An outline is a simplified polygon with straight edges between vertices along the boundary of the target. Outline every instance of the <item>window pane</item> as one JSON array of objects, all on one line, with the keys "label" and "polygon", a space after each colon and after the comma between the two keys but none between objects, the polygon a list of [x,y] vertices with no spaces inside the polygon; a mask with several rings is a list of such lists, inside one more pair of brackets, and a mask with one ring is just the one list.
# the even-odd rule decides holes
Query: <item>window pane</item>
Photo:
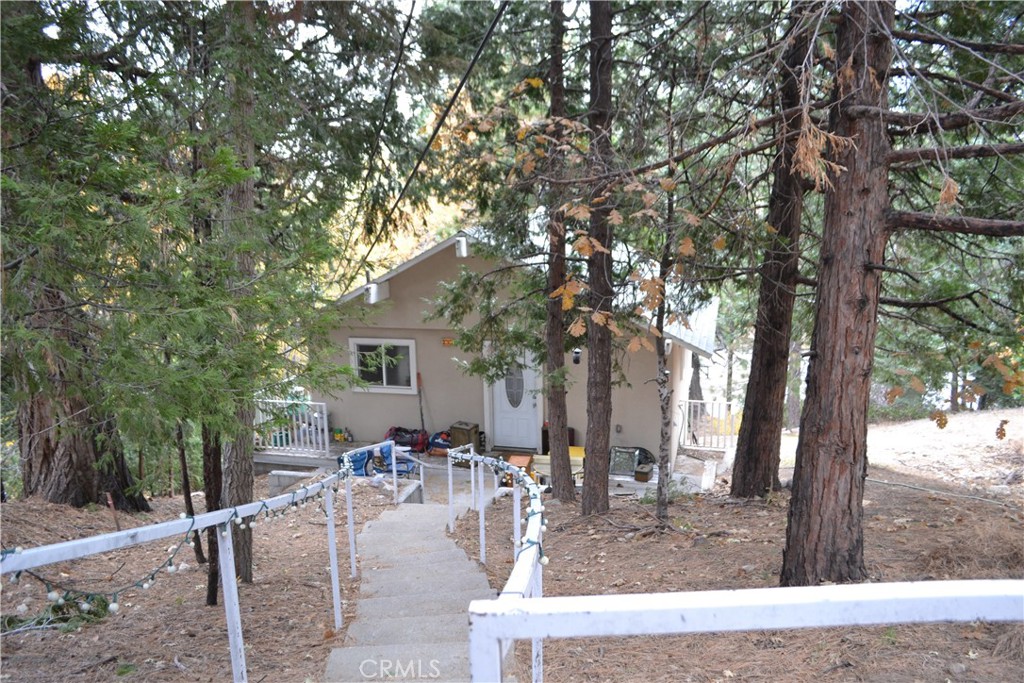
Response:
[{"label": "window pane", "polygon": [[515,409],[521,405],[525,388],[524,378],[522,369],[517,366],[509,370],[505,378],[505,387],[506,397],[511,407]]},{"label": "window pane", "polygon": [[359,344],[357,347],[357,358],[359,374],[360,378],[364,381],[371,384],[382,385],[384,377],[380,347],[376,345],[369,345]]},{"label": "window pane", "polygon": [[387,386],[412,387],[411,383],[410,348],[406,346],[386,346],[387,364],[385,372]]}]

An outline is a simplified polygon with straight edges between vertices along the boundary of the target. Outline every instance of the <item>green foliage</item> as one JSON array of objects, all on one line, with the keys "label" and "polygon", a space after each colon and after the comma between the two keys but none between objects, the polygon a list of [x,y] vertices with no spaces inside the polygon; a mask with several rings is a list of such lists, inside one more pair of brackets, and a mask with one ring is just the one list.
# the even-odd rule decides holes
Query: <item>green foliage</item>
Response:
[{"label": "green foliage", "polygon": [[[72,395],[89,407],[84,423],[113,425],[112,438],[143,460],[147,488],[161,491],[177,468],[175,425],[204,422],[229,437],[245,427],[237,423],[238,406],[257,394],[278,395],[295,383],[324,390],[352,381],[353,373],[333,362],[329,334],[342,320],[334,299],[350,277],[354,259],[342,247],[363,225],[336,222],[355,206],[377,232],[389,203],[386,179],[407,154],[410,125],[385,92],[393,64],[395,7],[370,3],[319,3],[287,18],[271,6],[258,6],[257,33],[244,36],[244,55],[228,37],[229,20],[222,5],[138,3],[25,3],[3,11],[4,154],[2,246],[5,260],[3,298],[3,394],[16,406],[41,395],[58,402]],[[254,89],[254,116],[244,124],[256,151],[255,167],[247,168],[234,143],[240,134],[229,94],[241,83]],[[226,198],[240,183],[255,180],[255,209],[246,216],[229,215]],[[189,459],[197,473],[196,430],[189,430]],[[64,375],[44,370],[54,367],[68,368]]]},{"label": "green foliage", "polygon": [[[101,622],[109,613],[109,601],[102,595],[88,595],[60,602],[50,602],[38,613],[33,615],[7,614],[0,617],[0,631],[5,633],[27,627],[37,626],[48,627],[58,627],[62,633],[71,633],[86,625]],[[88,609],[83,609],[84,604]]]}]

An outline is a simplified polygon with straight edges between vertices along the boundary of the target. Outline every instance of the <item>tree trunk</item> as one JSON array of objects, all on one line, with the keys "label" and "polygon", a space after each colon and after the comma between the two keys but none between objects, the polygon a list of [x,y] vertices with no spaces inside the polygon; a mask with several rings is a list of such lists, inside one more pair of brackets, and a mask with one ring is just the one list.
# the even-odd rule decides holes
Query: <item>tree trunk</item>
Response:
[{"label": "tree trunk", "polygon": [[[566,243],[563,211],[553,211],[548,224],[548,243],[549,255],[545,336],[546,349],[547,407],[552,489],[553,497],[563,502],[574,502],[576,497],[569,453],[566,392],[564,379],[565,367],[564,314],[561,297],[550,297],[552,293],[565,283],[565,257]],[[551,29],[549,84],[551,94],[550,115],[553,120],[566,116],[562,44],[565,31],[564,24],[563,3],[559,0],[550,3]],[[551,159],[552,172],[557,172],[562,167],[561,156],[552,154]],[[550,208],[561,204],[553,190],[548,204]],[[559,138],[565,134],[557,123],[559,131],[554,137]]]},{"label": "tree trunk", "polygon": [[93,437],[93,449],[96,459],[96,467],[99,485],[98,502],[104,504],[107,493],[116,510],[135,512],[152,510],[141,491],[131,492],[135,485],[124,454],[124,450],[114,417],[98,415],[93,411],[93,422],[91,426]]},{"label": "tree trunk", "polygon": [[[688,399],[692,401],[704,401],[701,381],[701,362],[700,357],[697,353],[692,353],[692,369],[691,380],[688,389]],[[703,405],[698,408],[701,414],[703,413]]]},{"label": "tree trunk", "polygon": [[[116,422],[91,404],[89,396],[83,395],[93,384],[95,378],[83,377],[82,369],[93,352],[84,329],[90,322],[89,315],[61,285],[45,279],[45,273],[24,275],[13,285],[4,273],[4,287],[15,286],[32,307],[28,327],[48,334],[53,342],[44,352],[44,360],[35,365],[27,359],[15,374],[16,415],[19,453],[24,496],[37,495],[52,503],[82,507],[91,503],[107,505],[102,492],[109,491],[117,509],[130,512],[151,510],[143,496],[128,493],[133,484],[116,431]],[[31,54],[22,65],[27,80],[14,79],[5,84],[12,90],[6,96],[31,104],[39,127],[30,134],[46,137],[45,125],[61,117],[47,109],[46,86],[42,70],[43,57]],[[5,6],[5,19],[25,19],[43,12],[33,3],[15,3]],[[6,193],[2,204],[5,221],[21,209],[17,202],[8,202]],[[11,131],[5,131],[4,147],[19,147],[22,143],[10,139]],[[49,256],[55,264],[64,262],[63,254],[59,251]],[[4,170],[5,175],[16,173],[17,163]],[[39,173],[46,174],[54,169],[43,169]]]},{"label": "tree trunk", "polygon": [[[195,517],[195,512],[192,495],[184,433],[182,422],[178,420],[176,424],[176,442],[182,479],[182,492],[186,514],[191,517]],[[204,564],[206,560],[202,547],[200,537],[196,535],[194,551],[197,564]]]},{"label": "tree trunk", "polygon": [[[591,316],[588,320],[588,342],[587,423],[585,471],[582,499],[582,514],[591,515],[607,511],[609,507],[608,491],[610,456],[612,342],[610,327],[597,321]],[[605,169],[612,161],[611,131],[612,109],[612,2],[593,0],[589,5],[591,14],[590,75],[590,111],[589,118],[595,167]],[[614,294],[611,253],[612,227],[608,219],[610,208],[607,203],[592,203],[589,235],[605,249],[596,249],[588,259],[590,302],[596,316],[611,315]],[[603,194],[604,187],[595,187],[590,198],[595,200]]]},{"label": "tree trunk", "polygon": [[[225,465],[222,496],[223,508],[232,507],[252,502],[254,483],[254,469],[252,428],[255,412],[252,402],[248,401],[237,410],[236,416],[240,425],[247,425],[225,445],[224,454]],[[248,526],[244,529],[232,524],[236,574],[243,583],[252,583],[252,533]]]},{"label": "tree trunk", "polygon": [[[231,18],[228,23],[228,35],[237,61],[233,66],[234,77],[228,80],[227,93],[231,108],[230,139],[242,168],[250,172],[255,166],[255,140],[253,128],[255,107],[254,67],[246,56],[248,43],[256,33],[256,10],[252,1],[230,3]],[[223,507],[231,507],[252,502],[254,478],[253,441],[255,409],[250,397],[240,397],[236,408],[237,430],[225,445]],[[223,230],[227,241],[237,244],[251,238],[251,230],[255,204],[255,178],[251,175],[229,188]],[[252,583],[252,530],[232,525],[236,574],[243,583]],[[243,282],[248,281],[255,272],[253,257],[247,248],[235,249],[236,275]],[[250,332],[244,319],[236,323],[235,336],[243,337]],[[251,293],[249,285],[239,284],[235,288],[240,299]]]},{"label": "tree trunk", "polygon": [[[769,491],[780,488],[778,473],[793,313],[798,265],[804,190],[802,178],[793,169],[793,157],[796,147],[796,138],[783,136],[773,170],[773,185],[769,198],[768,223],[776,229],[762,265],[750,374],[746,391],[732,475],[730,495],[737,497],[748,498],[766,495]],[[800,88],[805,60],[810,48],[808,30],[798,30],[784,58],[780,107],[782,111],[792,110],[800,105]],[[809,3],[800,2],[793,5],[791,27],[799,28],[811,7]],[[800,129],[801,113],[795,113],[783,120],[781,135],[786,136]]]},{"label": "tree trunk", "polygon": [[[82,400],[69,396],[52,399],[41,393],[36,393],[18,404],[17,409],[20,460],[24,496],[39,496],[48,502],[82,507],[98,501],[99,490],[95,467],[96,457],[89,434],[87,407]],[[63,360],[55,358],[51,368],[52,374],[62,373]],[[56,386],[65,385],[61,380]]]},{"label": "tree trunk", "polygon": [[895,12],[892,2],[845,2],[837,30],[836,104],[834,108],[832,131],[854,143],[833,149],[830,157],[844,171],[831,176],[832,186],[827,190],[807,395],[801,423],[781,578],[783,586],[812,585],[825,581],[846,582],[867,579],[863,556],[863,489],[867,466],[866,437],[871,375],[874,353],[881,271],[888,234],[885,225],[889,142],[883,119],[876,117],[852,118],[846,108],[860,104],[887,108],[886,83],[892,52],[889,34]]},{"label": "tree trunk", "polygon": [[[203,459],[203,479],[207,513],[220,509],[222,486],[222,451],[219,433],[204,422],[201,428]],[[207,572],[207,584],[206,605],[211,606],[217,605],[218,599],[219,567],[219,544],[216,525],[207,529],[207,545],[209,552],[209,562]]]},{"label": "tree trunk", "polygon": [[[674,455],[671,451],[671,444],[673,413],[673,391],[666,353],[664,329],[668,305],[666,284],[675,260],[676,239],[675,218],[675,196],[668,193],[664,240],[659,261],[659,277],[663,295],[656,310],[655,328],[659,333],[655,339],[656,366],[657,370],[656,383],[659,399],[660,421],[658,459],[658,479],[656,491],[656,517],[664,523],[668,523],[669,492]],[[676,81],[673,68],[669,87],[667,127],[667,157],[672,158],[675,152],[673,118],[673,103]],[[674,165],[670,165],[665,173],[671,182],[675,169]]]},{"label": "tree trunk", "polygon": [[958,412],[959,406],[959,375],[958,370],[955,366],[950,375],[950,412],[954,413]]}]

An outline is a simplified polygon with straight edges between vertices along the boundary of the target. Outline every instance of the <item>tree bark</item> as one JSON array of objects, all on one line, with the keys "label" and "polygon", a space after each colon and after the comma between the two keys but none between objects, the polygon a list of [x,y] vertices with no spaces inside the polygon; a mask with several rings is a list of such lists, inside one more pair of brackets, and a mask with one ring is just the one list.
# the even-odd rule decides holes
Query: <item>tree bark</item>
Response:
[{"label": "tree bark", "polygon": [[[592,316],[588,320],[588,340],[587,425],[585,471],[582,499],[582,513],[587,516],[609,510],[608,492],[610,457],[612,340],[610,328]],[[590,4],[590,110],[589,117],[595,170],[608,170],[612,160],[611,130],[612,112],[612,2],[593,0]],[[610,207],[605,203],[592,203],[590,223],[590,237],[598,242],[605,250],[596,249],[588,259],[590,303],[596,316],[611,316],[614,295],[611,252],[612,228],[609,218]],[[596,185],[592,193],[592,201],[604,193],[604,185]]]},{"label": "tree bark", "polygon": [[890,147],[884,121],[876,117],[850,117],[848,107],[860,105],[886,109],[886,81],[893,48],[885,30],[893,23],[893,3],[860,1],[843,4],[837,31],[837,64],[846,65],[853,75],[837,74],[832,132],[855,143],[832,151],[831,160],[846,170],[833,177],[825,199],[825,220],[821,244],[815,317],[806,400],[801,423],[781,578],[783,586],[858,581],[868,578],[863,557],[863,494],[867,463],[866,443],[869,396],[876,331],[881,272],[871,265],[883,263],[888,234],[885,217],[888,208],[887,159]]},{"label": "tree bark", "polygon": [[[575,483],[572,474],[569,453],[565,375],[565,343],[564,314],[561,297],[550,297],[552,293],[565,284],[566,266],[565,252],[566,244],[563,212],[553,210],[548,225],[548,247],[549,255],[547,293],[547,313],[545,331],[547,390],[547,408],[552,490],[553,497],[563,502],[576,501]],[[564,15],[562,1],[555,0],[550,3],[551,37],[549,58],[550,116],[554,121],[566,116],[563,64]],[[551,159],[552,173],[557,174],[562,166],[561,155],[552,154]],[[549,207],[560,205],[556,192],[552,190],[548,201]],[[565,134],[560,125],[556,124],[558,131],[554,137],[560,138]]]},{"label": "tree bark", "polygon": [[[91,503],[107,504],[101,493],[108,490],[116,508],[125,511],[149,511],[150,507],[142,495],[128,493],[133,484],[117,434],[115,421],[92,404],[86,392],[92,380],[83,376],[82,365],[71,354],[77,353],[88,359],[93,352],[82,320],[87,315],[69,293],[42,274],[27,273],[14,285],[6,278],[8,269],[20,267],[17,260],[5,268],[4,287],[16,286],[32,308],[29,327],[49,334],[52,343],[43,350],[43,360],[36,365],[26,359],[14,374],[18,400],[16,409],[19,455],[25,496],[37,495],[52,503],[82,507]],[[24,134],[43,137],[54,114],[46,109],[47,98],[37,94],[46,91],[41,58],[31,54],[24,63],[25,81],[10,81],[11,96],[32,103],[40,128]],[[4,10],[14,17],[39,12],[39,8],[29,3],[15,3]],[[4,219],[22,209],[5,195],[3,205]],[[11,130],[4,131],[5,150],[12,145]],[[62,253],[50,254],[54,263],[63,263]],[[14,136],[21,133],[16,124]]]},{"label": "tree bark", "polygon": [[951,215],[947,216],[918,212],[888,211],[885,218],[887,226],[891,229],[914,229],[967,234],[974,234],[998,237],[1017,237],[1024,236],[1024,221],[1003,220]]},{"label": "tree bark", "polygon": [[[186,514],[191,517],[195,517],[195,512],[192,494],[183,426],[180,419],[176,424],[176,431],[175,435],[182,480],[182,492]],[[200,538],[196,535],[194,551],[197,564],[204,564],[206,560]]]},{"label": "tree bark", "polygon": [[[248,172],[255,168],[255,135],[252,127],[255,111],[255,75],[251,60],[247,56],[247,45],[256,31],[256,8],[250,0],[229,4],[231,17],[228,23],[229,41],[233,47],[236,62],[233,66],[234,78],[228,80],[227,93],[231,111],[230,138],[239,162]],[[253,441],[255,410],[251,397],[239,397],[237,401],[236,413],[237,429],[225,444],[224,461],[223,504],[225,508],[252,502],[254,480]],[[236,243],[249,239],[255,204],[255,178],[251,175],[228,190],[224,227],[225,238]],[[232,525],[236,574],[243,583],[252,583],[252,535],[250,529]],[[244,282],[249,280],[255,272],[253,257],[246,248],[235,250],[236,276]],[[245,320],[239,320],[234,334],[240,338],[249,333]],[[240,298],[249,295],[249,287],[243,284],[235,287]]]},{"label": "tree bark", "polygon": [[[671,439],[673,416],[673,389],[670,381],[671,373],[666,355],[664,331],[668,306],[666,284],[675,261],[676,239],[675,216],[675,196],[669,192],[667,199],[665,230],[659,262],[659,278],[662,289],[662,297],[656,310],[655,328],[659,333],[655,339],[656,366],[657,370],[656,383],[659,399],[660,423],[659,428],[658,479],[656,491],[656,517],[664,524],[668,524],[669,491],[675,453],[671,453]],[[675,148],[675,133],[673,125],[673,103],[676,84],[675,69],[671,74],[667,106],[667,126],[668,156],[673,156]],[[666,169],[666,176],[671,182],[674,172],[674,165]]]},{"label": "tree bark", "polygon": [[[732,474],[730,495],[743,498],[761,497],[780,487],[779,477],[780,447],[793,316],[799,261],[804,189],[804,181],[792,168],[797,139],[789,133],[801,130],[801,114],[794,113],[783,120],[780,149],[773,168],[773,185],[769,196],[768,223],[776,229],[760,270],[759,296],[749,378],[746,391]],[[798,106],[801,98],[800,88],[806,57],[811,47],[808,30],[798,30],[784,58],[780,108],[789,112]],[[811,3],[800,2],[793,5],[791,27],[799,27],[805,15],[812,10]]]},{"label": "tree bark", "polygon": [[[203,423],[201,429],[203,456],[203,479],[207,513],[220,509],[222,486],[222,451],[219,433],[207,423]],[[209,562],[207,570],[207,582],[206,605],[211,606],[217,605],[218,599],[219,567],[219,543],[216,525],[207,529],[207,545],[209,552]]]}]

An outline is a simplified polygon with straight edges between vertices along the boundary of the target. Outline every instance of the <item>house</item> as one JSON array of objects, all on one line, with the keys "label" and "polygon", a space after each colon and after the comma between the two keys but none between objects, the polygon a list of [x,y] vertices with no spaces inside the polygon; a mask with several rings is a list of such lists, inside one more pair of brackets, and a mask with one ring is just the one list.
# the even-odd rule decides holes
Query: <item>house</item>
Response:
[{"label": "house", "polygon": [[[345,296],[342,302],[361,309],[361,324],[332,332],[341,362],[353,365],[371,385],[341,391],[334,395],[313,395],[313,400],[326,402],[331,428],[348,428],[359,441],[381,440],[390,426],[421,427],[432,433],[459,422],[476,424],[485,437],[487,450],[510,449],[541,453],[544,440],[545,400],[541,385],[542,371],[528,365],[493,384],[463,373],[459,360],[466,355],[453,344],[456,336],[443,320],[425,320],[440,283],[456,279],[462,266],[486,273],[494,263],[474,255],[472,238],[460,232]],[[611,446],[643,447],[657,454],[660,429],[659,400],[655,383],[656,359],[654,352],[642,349],[624,356],[621,364],[628,384],[613,388]],[[710,358],[713,345],[718,302],[690,317],[689,328],[679,323],[666,333],[669,343],[669,366],[677,405],[673,431],[672,452],[676,451],[683,416],[677,401],[686,398],[690,378],[692,352]],[[587,425],[585,346],[583,363],[573,365],[571,352],[565,357],[572,383],[567,394],[568,422],[578,445],[583,445]]]}]

